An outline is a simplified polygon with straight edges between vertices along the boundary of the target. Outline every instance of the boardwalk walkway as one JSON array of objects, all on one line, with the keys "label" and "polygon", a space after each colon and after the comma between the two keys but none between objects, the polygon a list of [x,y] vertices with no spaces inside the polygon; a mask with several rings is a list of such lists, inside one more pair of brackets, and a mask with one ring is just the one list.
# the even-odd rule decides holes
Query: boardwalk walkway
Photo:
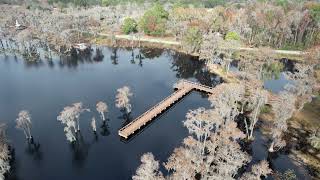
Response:
[{"label": "boardwalk walkway", "polygon": [[144,113],[119,130],[119,132],[118,132],[120,136],[126,139],[131,135],[138,131],[149,122],[151,121],[160,114],[166,110],[170,107],[180,99],[193,90],[203,91],[211,94],[213,90],[213,88],[189,81],[183,80],[181,82],[180,80],[180,85],[175,92]]}]

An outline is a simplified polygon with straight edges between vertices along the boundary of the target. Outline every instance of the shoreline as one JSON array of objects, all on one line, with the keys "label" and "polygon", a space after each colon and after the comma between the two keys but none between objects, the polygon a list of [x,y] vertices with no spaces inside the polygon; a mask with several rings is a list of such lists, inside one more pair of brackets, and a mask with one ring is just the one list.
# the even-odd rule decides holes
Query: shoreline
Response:
[{"label": "shoreline", "polygon": [[[120,42],[120,47],[130,47],[134,46],[135,47],[139,46],[139,39],[141,47],[158,48],[167,48],[183,53],[196,57],[200,56],[199,55],[198,53],[191,53],[184,50],[183,50],[181,42],[177,41],[172,38],[161,38],[149,36],[143,36],[139,38],[135,35],[115,34],[114,36],[117,41],[117,45],[119,46],[118,42],[119,44]],[[279,59],[285,58],[293,60],[299,62],[303,62],[304,60],[303,56],[306,55],[306,51],[291,50],[287,50],[271,49],[272,53],[276,54]],[[98,34],[99,38],[99,42],[95,44],[108,45],[112,45],[110,38],[112,37],[112,35],[105,33],[100,33]],[[235,49],[240,52],[250,52],[255,53],[260,51],[260,49],[258,48],[242,47]],[[262,47],[260,48],[265,48],[266,47]]]}]

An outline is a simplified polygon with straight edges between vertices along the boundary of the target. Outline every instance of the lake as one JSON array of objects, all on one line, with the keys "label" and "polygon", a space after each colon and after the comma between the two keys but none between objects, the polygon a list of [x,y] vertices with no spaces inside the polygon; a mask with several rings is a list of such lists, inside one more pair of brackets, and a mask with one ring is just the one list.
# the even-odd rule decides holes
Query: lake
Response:
[{"label": "lake", "polygon": [[[11,144],[15,149],[12,171],[7,179],[41,180],[72,179],[84,180],[89,179],[130,179],[139,165],[141,155],[147,152],[152,152],[157,160],[165,162],[175,148],[181,145],[182,141],[189,133],[182,123],[188,110],[200,107],[210,107],[206,94],[198,92],[192,92],[170,109],[155,120],[136,136],[128,141],[123,141],[118,135],[118,130],[124,125],[172,93],[174,83],[181,79],[186,79],[213,87],[223,81],[218,77],[209,73],[204,63],[190,56],[169,50],[153,49],[128,49],[101,47],[104,57],[97,57],[94,49],[90,55],[74,58],[63,58],[55,57],[52,61],[44,60],[36,62],[27,62],[20,58],[12,55],[0,55],[0,122],[6,123],[8,135]],[[73,146],[67,141],[63,129],[63,125],[57,121],[57,117],[64,107],[80,101],[92,111],[82,114],[80,120],[81,136],[77,144]],[[264,159],[270,160],[274,169],[283,172],[289,168],[295,170],[299,178],[304,177],[305,169],[300,172],[298,168],[284,152],[277,157],[268,157],[267,148],[268,142],[257,130],[255,142],[251,144],[253,162]],[[115,100],[116,90],[126,85],[130,87],[134,95],[131,99],[133,109],[129,119],[124,119],[123,115],[120,110],[115,107]],[[29,110],[32,116],[32,133],[36,143],[39,147],[31,146],[26,142],[23,132],[15,128],[15,120],[20,110]],[[109,107],[107,128],[101,128],[101,121],[94,107],[98,101],[105,101]],[[97,118],[98,132],[97,138],[93,133],[90,127],[90,121],[93,116]],[[273,83],[271,80],[268,84],[268,89],[279,88],[284,83]],[[161,170],[165,173],[163,166]]]},{"label": "lake", "polygon": [[[140,162],[140,156],[146,152],[152,152],[158,160],[165,161],[176,147],[180,145],[184,137],[188,135],[187,129],[183,127],[182,123],[188,110],[200,107],[210,107],[205,95],[198,92],[193,92],[156,120],[135,137],[128,142],[123,142],[118,135],[118,130],[126,123],[120,110],[115,107],[115,97],[117,89],[126,85],[130,87],[134,95],[131,100],[133,108],[130,119],[135,118],[173,92],[173,84],[180,79],[186,79],[212,86],[220,82],[220,78],[210,74],[205,68],[204,64],[196,59],[170,50],[148,49],[141,49],[141,59],[137,48],[133,51],[124,49],[115,49],[104,47],[102,51],[104,55],[103,59],[94,59],[95,51],[88,57],[73,59],[62,59],[56,58],[51,61],[44,60],[37,62],[26,62],[18,57],[1,55],[0,61],[0,120],[8,125],[8,137],[15,150],[15,159],[9,179],[28,179],[33,180],[48,179],[129,179],[134,173]],[[81,134],[83,138],[76,147],[72,147],[67,141],[63,131],[63,125],[57,121],[58,114],[66,106],[81,101],[85,106],[91,109],[91,113],[84,113],[80,119]],[[23,132],[15,128],[15,120],[19,111],[24,109],[29,110],[32,116],[32,133],[36,142],[40,144],[40,148],[28,147]],[[101,121],[95,109],[96,102],[103,100],[109,105],[108,122],[108,129],[101,134],[101,128],[98,129],[98,138],[95,137],[91,130],[90,125],[91,118],[95,116],[100,127]]]}]

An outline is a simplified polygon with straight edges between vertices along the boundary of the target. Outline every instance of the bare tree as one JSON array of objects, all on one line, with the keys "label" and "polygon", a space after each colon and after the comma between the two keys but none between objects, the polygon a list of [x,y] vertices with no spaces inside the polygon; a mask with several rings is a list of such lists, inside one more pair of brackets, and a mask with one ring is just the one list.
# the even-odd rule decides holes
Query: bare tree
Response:
[{"label": "bare tree", "polygon": [[0,179],[3,180],[4,180],[5,177],[4,176],[6,173],[10,171],[10,166],[9,162],[11,158],[11,157],[8,144],[6,137],[5,129],[5,125],[1,124],[0,127]]},{"label": "bare tree", "polygon": [[238,41],[234,40],[225,40],[218,46],[221,48],[217,49],[221,52],[219,53],[224,55],[223,58],[222,64],[224,67],[227,73],[229,72],[231,62],[233,61],[233,56],[234,54],[240,46],[240,43]]},{"label": "bare tree", "polygon": [[108,107],[107,104],[101,101],[99,101],[96,105],[96,109],[100,114],[101,118],[103,121],[103,123],[106,119],[105,117],[105,113],[109,112],[108,111]]},{"label": "bare tree", "polygon": [[238,102],[240,102],[243,98],[245,93],[245,89],[243,85],[234,83],[231,83],[227,84],[222,84],[215,87],[213,92],[211,96],[210,94],[209,101],[211,102],[211,106],[217,111],[220,116],[220,117],[224,119],[225,123],[229,121],[233,121],[235,118],[240,112],[238,106]]},{"label": "bare tree", "polygon": [[221,129],[219,133],[213,133],[210,138],[210,141],[208,141],[208,153],[206,163],[205,173],[205,177],[209,178],[220,179],[229,179],[227,178],[233,179],[237,173],[239,168],[240,168],[245,164],[251,160],[250,156],[245,152],[243,152],[240,146],[237,142],[238,139],[242,139],[246,136],[237,128],[237,123],[230,121]]},{"label": "bare tree", "polygon": [[223,39],[219,33],[215,32],[215,33],[210,32],[208,33],[203,35],[203,42],[201,45],[199,56],[200,59],[203,60],[211,61],[212,60],[218,56],[219,56],[218,51],[219,45],[223,40]]},{"label": "bare tree", "polygon": [[273,112],[275,116],[274,125],[272,129],[272,142],[269,148],[269,152],[273,152],[280,149],[286,145],[286,143],[283,139],[283,134],[287,129],[287,120],[292,117],[293,113],[295,110],[295,103],[296,99],[295,96],[289,93],[285,92],[281,92],[279,95],[278,99],[272,102],[272,106]]},{"label": "bare tree", "polygon": [[80,131],[80,121],[79,123],[81,113],[85,111],[89,111],[90,113],[90,109],[86,108],[84,108],[82,102],[77,102],[79,103],[74,103],[73,106],[75,111],[75,115],[77,123],[76,122],[77,126],[77,130]]},{"label": "bare tree", "polygon": [[315,87],[316,80],[314,76],[314,73],[313,68],[311,65],[295,64],[296,72],[293,73],[289,72],[286,73],[288,79],[292,80],[293,82],[286,85],[285,89],[291,93],[296,95],[299,99],[298,103],[297,104],[298,110],[301,110],[304,106],[304,104],[311,101],[311,96],[314,85]]},{"label": "bare tree", "polygon": [[91,126],[94,133],[96,133],[97,130],[96,125],[96,121],[94,116],[91,121]]},{"label": "bare tree", "polygon": [[65,125],[64,132],[65,130],[66,136],[68,141],[72,142],[76,141],[76,135],[75,135],[79,130],[80,132],[80,127],[79,122],[80,114],[85,111],[91,111],[88,109],[83,108],[83,106],[81,102],[78,103],[75,103],[71,106],[66,106],[57,118],[58,121]]},{"label": "bare tree", "polygon": [[31,125],[32,125],[30,113],[28,111],[24,110],[23,110],[19,112],[18,117],[16,120],[16,127],[19,129],[23,130],[24,133],[27,139],[27,140],[31,140],[32,139],[31,130]]},{"label": "bare tree", "polygon": [[61,110],[59,117],[58,115],[57,120],[61,122],[61,123],[65,125],[64,130],[65,134],[66,132],[66,137],[69,142],[73,142],[76,141],[76,135],[75,135],[77,132],[76,123],[75,110],[73,106],[67,106],[65,107],[64,108],[62,112]]},{"label": "bare tree", "polygon": [[162,174],[159,170],[159,162],[155,160],[153,154],[151,153],[145,153],[141,158],[141,160],[142,164],[138,168],[135,175],[131,178],[134,180],[164,180],[164,178]]},{"label": "bare tree", "polygon": [[[221,34],[214,32],[216,33],[209,32],[208,34],[204,35],[203,39],[204,39],[200,49],[200,59],[207,60],[211,63],[216,63],[222,65],[228,74],[230,68],[230,64],[232,61],[233,56],[234,52],[238,49],[240,45],[238,41],[234,40],[224,40],[221,36]],[[221,55],[223,56],[221,59]]]},{"label": "bare tree", "polygon": [[314,132],[309,136],[308,141],[313,147],[320,150],[320,129],[316,130],[314,130]]},{"label": "bare tree", "polygon": [[190,134],[195,134],[195,137],[196,135],[198,141],[202,143],[202,149],[200,153],[203,154],[205,149],[207,139],[214,128],[218,129],[223,122],[224,122],[222,118],[218,118],[220,117],[215,111],[211,110],[207,110],[204,108],[199,108],[195,110],[189,110],[189,111],[186,115],[186,121],[184,121],[184,126],[188,129]]},{"label": "bare tree", "polygon": [[[190,133],[195,135],[196,138],[190,136],[184,139],[183,146],[176,148],[164,165],[169,172],[167,179],[194,179],[198,178],[203,179],[235,179],[235,177],[238,173],[240,168],[251,161],[251,157],[245,152],[243,152],[241,147],[237,142],[245,137],[245,134],[237,128],[237,123],[233,121],[225,121],[215,109],[207,110],[203,108],[199,108],[199,109],[187,112],[187,120],[183,123],[188,129]],[[252,172],[248,173],[244,176],[250,178],[256,175],[259,176],[265,176],[270,173],[267,162],[263,162],[252,167]],[[140,175],[137,177],[143,177],[140,179],[151,179],[141,172],[147,172],[145,169],[146,166],[144,162],[141,166],[143,170],[140,170]],[[149,165],[148,167],[154,167],[156,168],[151,168],[153,173],[158,171],[158,166],[153,166]],[[224,100],[237,99],[235,96],[233,98],[229,97]],[[203,145],[205,145],[205,151],[203,151]],[[207,143],[203,144],[205,140]]]},{"label": "bare tree", "polygon": [[196,174],[201,176],[201,179],[221,179],[225,178],[230,179],[234,179],[234,177],[237,173],[239,168],[243,166],[243,165],[251,160],[248,154],[242,151],[240,146],[236,141],[245,137],[245,135],[237,128],[237,124],[231,121],[216,131],[212,131],[210,136],[206,145],[206,153],[204,154],[197,153],[202,150],[202,143],[190,136],[184,139],[183,146],[175,149],[173,153],[165,164],[166,169],[172,172],[168,179],[195,179]]},{"label": "bare tree", "polygon": [[200,143],[191,136],[190,136],[186,138],[185,137],[183,144],[185,145],[183,146],[175,149],[173,153],[170,156],[168,160],[164,165],[167,170],[173,173],[169,176],[169,179],[192,179],[195,177],[196,173],[200,173],[201,171],[201,167],[203,163],[203,156],[198,153],[201,149],[199,145]]},{"label": "bare tree", "polygon": [[245,121],[246,130],[248,139],[252,139],[253,138],[253,134],[254,128],[256,124],[258,121],[258,117],[261,111],[262,106],[266,104],[268,100],[268,92],[262,89],[252,89],[250,93],[249,98],[247,98],[247,107],[250,112],[250,113],[248,116],[250,124],[248,125],[246,118],[245,118],[244,122]]},{"label": "bare tree", "polygon": [[241,180],[261,180],[261,176],[266,177],[272,172],[272,171],[269,166],[269,164],[266,160],[262,160],[261,162],[252,166],[251,172],[248,172],[244,173],[240,179]]},{"label": "bare tree", "polygon": [[130,103],[130,99],[129,99],[133,94],[131,92],[129,87],[125,86],[123,87],[118,89],[117,92],[118,92],[116,96],[116,107],[117,107],[124,110],[128,113],[130,113],[132,108],[131,104]]}]

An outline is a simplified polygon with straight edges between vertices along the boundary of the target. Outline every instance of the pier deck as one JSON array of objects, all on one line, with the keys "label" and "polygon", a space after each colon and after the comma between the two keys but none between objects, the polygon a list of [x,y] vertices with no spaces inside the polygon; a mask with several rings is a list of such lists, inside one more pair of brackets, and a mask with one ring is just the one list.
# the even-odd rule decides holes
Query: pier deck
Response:
[{"label": "pier deck", "polygon": [[151,121],[160,114],[162,113],[169,108],[175,103],[191,91],[194,90],[204,91],[205,92],[211,94],[213,90],[213,88],[189,81],[183,80],[179,82],[183,84],[172,94],[163,100],[141,115],[119,130],[118,132],[120,136],[126,139],[131,135],[138,131],[144,126]]}]

